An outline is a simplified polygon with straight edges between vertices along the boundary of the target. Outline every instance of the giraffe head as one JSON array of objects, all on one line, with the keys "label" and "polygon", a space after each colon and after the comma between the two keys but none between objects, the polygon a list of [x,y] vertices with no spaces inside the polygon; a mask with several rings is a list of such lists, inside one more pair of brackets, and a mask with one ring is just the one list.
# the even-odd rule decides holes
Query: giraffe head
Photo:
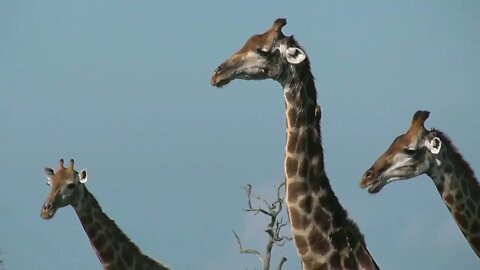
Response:
[{"label": "giraffe head", "polygon": [[411,125],[407,132],[397,137],[390,146],[385,153],[381,155],[371,167],[364,174],[360,183],[361,188],[369,187],[368,191],[371,193],[377,193],[386,185],[396,180],[401,180],[410,179],[422,174],[429,172],[434,166],[439,165],[439,155],[442,149],[442,141],[437,135],[435,130],[427,130],[424,125],[425,120],[429,117],[429,111],[417,111],[413,117]]},{"label": "giraffe head", "polygon": [[70,205],[74,205],[80,197],[83,189],[83,185],[87,180],[87,173],[85,169],[81,170],[80,173],[74,170],[74,160],[70,159],[70,164],[68,168],[64,167],[64,160],[60,158],[59,167],[56,172],[51,168],[47,167],[44,169],[47,177],[47,183],[51,188],[46,200],[45,201],[41,210],[40,216],[45,219],[49,219],[53,217],[58,209]]},{"label": "giraffe head", "polygon": [[292,36],[285,36],[282,32],[282,27],[286,25],[286,19],[281,18],[274,21],[272,27],[262,34],[255,35],[249,38],[244,46],[216,68],[211,79],[211,84],[217,87],[221,87],[236,79],[253,80],[262,80],[270,78],[279,81],[282,85],[291,78],[296,68],[306,64],[308,65],[308,60],[305,53]]}]

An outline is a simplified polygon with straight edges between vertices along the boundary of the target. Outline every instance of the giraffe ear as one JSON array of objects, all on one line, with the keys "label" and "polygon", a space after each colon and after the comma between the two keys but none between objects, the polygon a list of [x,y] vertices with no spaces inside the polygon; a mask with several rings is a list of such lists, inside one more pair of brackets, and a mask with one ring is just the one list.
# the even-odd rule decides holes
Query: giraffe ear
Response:
[{"label": "giraffe ear", "polygon": [[442,145],[442,143],[440,139],[441,138],[435,137],[434,138],[430,140],[426,140],[425,143],[426,146],[429,151],[433,154],[437,154],[440,152]]},{"label": "giraffe ear", "polygon": [[82,182],[82,184],[87,182],[88,178],[87,176],[87,172],[86,169],[82,169],[79,173],[78,176],[79,174],[79,180],[81,184]]},{"label": "giraffe ear", "polygon": [[305,60],[306,59],[306,55],[304,51],[301,49],[297,47],[288,47],[285,52],[287,61],[292,64],[298,64]]},{"label": "giraffe ear", "polygon": [[47,183],[50,187],[51,186],[52,178],[53,177],[55,173],[53,169],[49,167],[45,167],[44,170],[45,173],[47,178]]}]

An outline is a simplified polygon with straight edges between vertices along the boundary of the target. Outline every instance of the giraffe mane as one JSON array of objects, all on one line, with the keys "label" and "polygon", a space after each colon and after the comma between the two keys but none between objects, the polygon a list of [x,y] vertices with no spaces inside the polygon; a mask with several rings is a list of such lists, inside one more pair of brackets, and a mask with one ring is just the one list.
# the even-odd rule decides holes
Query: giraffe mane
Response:
[{"label": "giraffe mane", "polygon": [[163,263],[143,253],[139,247],[122,231],[115,221],[110,218],[104,211],[93,194],[89,192],[85,185],[84,187],[87,194],[86,196],[90,196],[90,202],[92,207],[98,210],[100,215],[104,217],[107,224],[112,234],[114,234],[115,238],[123,242],[131,244],[129,245],[130,252],[136,253],[138,255],[145,257],[149,264],[156,265],[154,264],[159,264],[164,267]]},{"label": "giraffe mane", "polygon": [[451,140],[446,133],[437,129],[433,129],[430,131],[441,139],[442,143],[446,145],[450,155],[452,157],[451,161],[454,163],[455,167],[459,168],[461,170],[466,173],[466,177],[470,178],[475,180],[479,186],[480,188],[480,184],[477,179],[475,175],[475,173],[468,162],[464,159],[462,154],[459,152],[457,147],[453,144]]},{"label": "giraffe mane", "polygon": [[103,214],[106,219],[107,223],[111,223],[109,227],[115,235],[119,238],[128,242],[132,244],[133,247],[135,252],[137,252],[141,253],[141,251],[137,245],[133,242],[131,240],[118,226],[115,222],[115,221],[110,218],[109,217],[109,216],[105,214],[102,208],[93,194],[87,191],[91,197],[91,201],[92,207],[99,210],[101,214]]}]

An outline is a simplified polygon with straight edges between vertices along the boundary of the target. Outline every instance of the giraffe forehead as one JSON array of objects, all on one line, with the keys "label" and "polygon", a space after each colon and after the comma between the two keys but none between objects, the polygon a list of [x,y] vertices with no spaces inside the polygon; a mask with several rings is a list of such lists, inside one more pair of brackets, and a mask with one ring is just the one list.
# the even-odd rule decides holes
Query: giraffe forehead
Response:
[{"label": "giraffe forehead", "polygon": [[73,179],[75,174],[75,171],[70,169],[65,168],[61,168],[63,169],[60,169],[54,174],[52,178],[52,182],[57,183],[62,183]]},{"label": "giraffe forehead", "polygon": [[246,43],[242,49],[238,52],[246,52],[255,50],[258,48],[262,48],[266,46],[270,41],[271,43],[268,33],[263,33],[265,34],[260,34],[254,35],[248,39]]},{"label": "giraffe forehead", "polygon": [[388,152],[393,153],[393,152],[397,152],[402,150],[406,147],[411,146],[411,145],[416,143],[417,142],[417,138],[411,134],[407,133],[408,134],[403,134],[399,136],[395,139],[390,147]]},{"label": "giraffe forehead", "polygon": [[254,35],[249,38],[244,46],[239,52],[244,52],[257,49],[258,48],[265,48],[270,49],[272,45],[273,46],[277,39],[282,39],[280,38],[284,37],[282,33],[277,28],[273,27],[262,34],[258,34]]},{"label": "giraffe forehead", "polygon": [[397,152],[404,148],[405,148],[405,146],[409,144],[408,139],[405,138],[405,135],[400,135],[393,141],[391,145],[387,151],[387,153],[392,154]]}]

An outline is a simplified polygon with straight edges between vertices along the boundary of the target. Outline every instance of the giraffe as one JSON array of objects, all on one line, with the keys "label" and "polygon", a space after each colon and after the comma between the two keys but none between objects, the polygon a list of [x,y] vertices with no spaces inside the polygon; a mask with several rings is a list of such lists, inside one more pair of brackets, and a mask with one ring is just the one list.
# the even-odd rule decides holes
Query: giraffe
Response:
[{"label": "giraffe", "polygon": [[55,214],[58,209],[70,205],[73,207],[104,269],[113,270],[125,269],[152,270],[168,270],[167,267],[147,256],[143,254],[140,250],[102,210],[99,204],[93,195],[89,192],[84,184],[87,180],[87,172],[85,169],[78,172],[74,169],[74,160],[70,159],[70,165],[68,168],[64,167],[64,160],[60,158],[59,167],[56,172],[51,168],[44,168],[47,178],[47,182],[51,189],[41,210],[40,216],[44,219],[51,219]]},{"label": "giraffe", "polygon": [[365,173],[360,182],[360,187],[364,188],[369,187],[368,192],[377,193],[387,184],[397,180],[411,179],[422,174],[428,175],[433,181],[440,195],[464,236],[478,257],[480,257],[480,185],[475,176],[474,172],[444,132],[435,129],[427,130],[424,125],[425,120],[429,117],[429,111],[417,111],[414,115],[410,127],[406,133],[397,137],[385,153],[380,156],[373,165]]},{"label": "giraffe", "polygon": [[324,161],[319,122],[321,115],[320,107],[317,105],[314,78],[310,70],[310,62],[305,52],[292,36],[285,36],[281,30],[286,24],[286,19],[277,19],[265,33],[252,36],[243,47],[215,69],[211,82],[213,86],[221,87],[236,79],[256,80],[272,79],[282,84],[286,111],[286,141],[284,167],[286,186],[286,201],[293,238],[304,269],[308,270],[331,269],[379,269],[367,249],[363,236],[355,223],[347,217],[347,213],[338,200],[331,187],[324,169]]}]

